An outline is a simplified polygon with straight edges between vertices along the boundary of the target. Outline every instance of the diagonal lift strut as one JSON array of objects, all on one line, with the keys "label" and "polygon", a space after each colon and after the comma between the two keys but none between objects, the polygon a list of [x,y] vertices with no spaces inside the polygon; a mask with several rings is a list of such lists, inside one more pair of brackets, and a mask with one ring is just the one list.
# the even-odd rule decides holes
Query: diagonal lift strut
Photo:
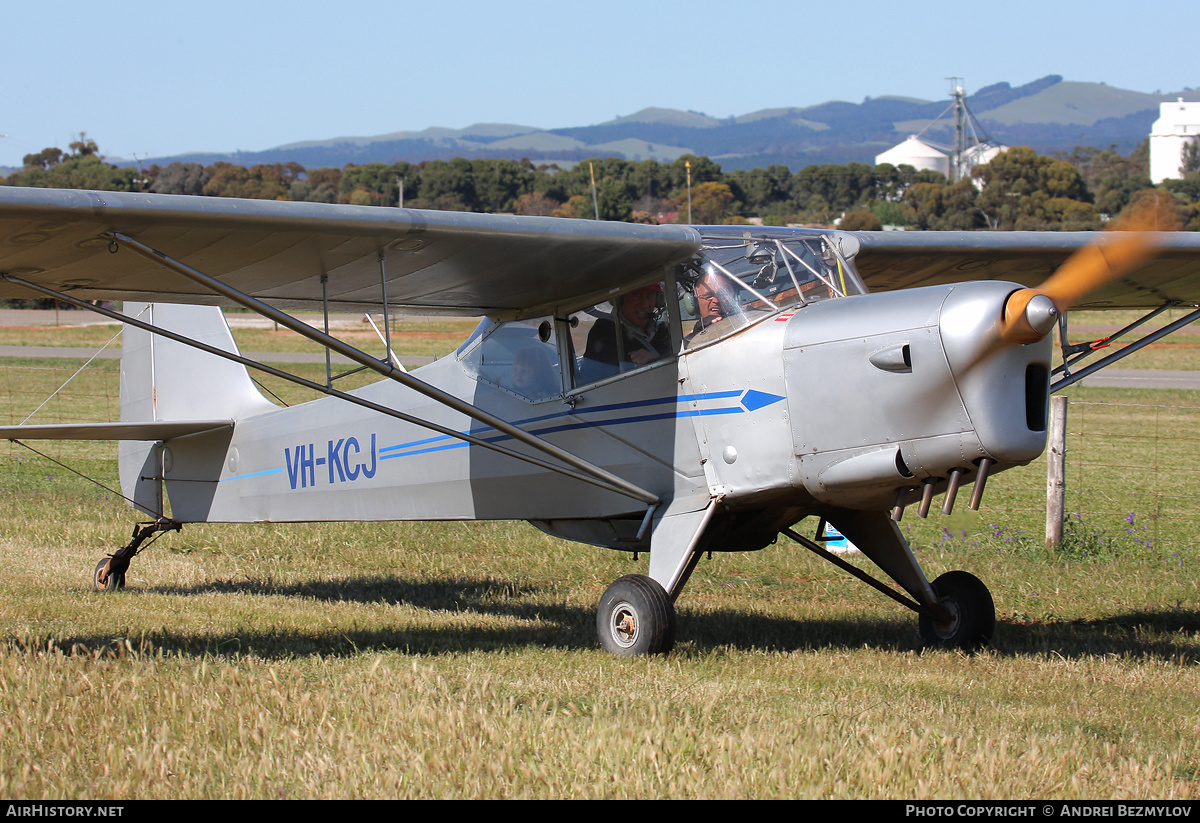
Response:
[{"label": "diagonal lift strut", "polygon": [[128,236],[111,231],[107,236],[155,262],[263,316],[433,400],[565,464],[569,469],[505,448],[487,440],[442,426],[307,380],[117,313],[84,302],[31,282],[9,275],[1,275],[4,279],[198,349],[425,428],[498,452],[624,495],[653,508],[661,501],[658,496],[535,435],[529,433],[467,402],[429,384],[336,338],[315,329],[285,313]]}]

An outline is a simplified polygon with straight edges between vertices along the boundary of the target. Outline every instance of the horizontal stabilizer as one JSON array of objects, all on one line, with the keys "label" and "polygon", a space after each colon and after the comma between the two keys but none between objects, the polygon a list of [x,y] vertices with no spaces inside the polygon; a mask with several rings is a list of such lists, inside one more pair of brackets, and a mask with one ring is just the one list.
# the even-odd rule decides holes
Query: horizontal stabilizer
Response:
[{"label": "horizontal stabilizer", "polygon": [[81,440],[134,440],[151,441],[164,440],[232,427],[233,420],[198,420],[194,421],[164,421],[29,425],[0,426],[0,439]]}]

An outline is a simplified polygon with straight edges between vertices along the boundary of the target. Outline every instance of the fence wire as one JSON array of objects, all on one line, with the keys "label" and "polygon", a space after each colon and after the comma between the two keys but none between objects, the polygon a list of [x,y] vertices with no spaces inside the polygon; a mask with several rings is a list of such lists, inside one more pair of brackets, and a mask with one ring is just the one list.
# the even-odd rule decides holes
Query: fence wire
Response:
[{"label": "fence wire", "polygon": [[[1066,429],[1066,512],[1069,520],[1078,520],[1111,536],[1148,545],[1200,545],[1194,537],[1200,529],[1200,405],[1102,402],[1071,398],[1068,407]],[[1005,472],[989,482],[984,501],[985,517],[1004,524],[1019,524],[1023,535],[1039,538],[1044,529],[1046,510],[1046,460],[1045,455],[1030,465]]]}]

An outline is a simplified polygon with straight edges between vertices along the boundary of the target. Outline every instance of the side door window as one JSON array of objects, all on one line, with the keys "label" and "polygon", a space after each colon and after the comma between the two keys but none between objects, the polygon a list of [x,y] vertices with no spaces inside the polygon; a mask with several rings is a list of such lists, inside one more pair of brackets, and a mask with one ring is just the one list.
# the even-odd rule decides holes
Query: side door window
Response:
[{"label": "side door window", "polygon": [[463,358],[464,367],[478,379],[532,401],[537,401],[559,396],[563,393],[554,323],[550,317],[532,320],[506,322],[495,326],[479,344]]},{"label": "side door window", "polygon": [[574,386],[581,386],[652,364],[673,354],[672,338],[662,282],[656,283],[626,292],[606,302],[572,314],[570,321],[574,369]]}]

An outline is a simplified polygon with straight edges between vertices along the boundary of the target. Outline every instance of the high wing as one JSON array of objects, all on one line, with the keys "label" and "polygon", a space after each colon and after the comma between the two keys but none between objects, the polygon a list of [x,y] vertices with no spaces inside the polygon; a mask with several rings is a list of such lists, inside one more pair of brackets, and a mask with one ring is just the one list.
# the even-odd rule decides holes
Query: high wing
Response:
[{"label": "high wing", "polygon": [[[547,218],[169,195],[0,187],[0,272],[85,299],[205,303],[223,302],[213,293],[112,241],[110,232],[126,236],[273,305],[290,308],[373,309],[382,304],[381,278],[385,278],[389,305],[418,312],[510,318],[546,315],[565,303],[577,305],[601,301],[615,291],[658,276],[663,266],[687,259],[701,246],[695,228]],[[1036,287],[1075,251],[1105,237],[1095,232],[842,232],[843,247],[871,292],[977,280],[1004,280]],[[1200,235],[1193,233],[1161,234],[1161,253],[1135,272],[1100,289],[1075,308],[1155,308],[1167,303],[1200,304]],[[28,297],[31,292],[13,283],[0,283],[0,297]]]},{"label": "high wing", "polygon": [[[875,292],[977,280],[1012,281],[1031,288],[1043,283],[1075,250],[1105,240],[1105,233],[1087,232],[847,232],[859,249],[853,260],[868,289]],[[1158,255],[1138,270],[1095,291],[1074,309],[1155,308],[1171,302],[1194,305],[1200,304],[1200,233],[1177,232],[1160,234]]]},{"label": "high wing", "polygon": [[[122,234],[276,307],[321,309],[325,289],[329,307],[362,311],[382,305],[381,268],[385,273],[388,305],[420,312],[505,318],[550,314],[560,303],[600,302],[616,290],[660,276],[662,267],[689,258],[701,245],[697,230],[687,227],[339,205],[169,195],[0,187],[0,272],[88,300],[126,299],[199,304],[221,302],[210,292],[113,242],[108,233]],[[2,283],[0,297],[29,297],[31,292],[12,283]]]}]

